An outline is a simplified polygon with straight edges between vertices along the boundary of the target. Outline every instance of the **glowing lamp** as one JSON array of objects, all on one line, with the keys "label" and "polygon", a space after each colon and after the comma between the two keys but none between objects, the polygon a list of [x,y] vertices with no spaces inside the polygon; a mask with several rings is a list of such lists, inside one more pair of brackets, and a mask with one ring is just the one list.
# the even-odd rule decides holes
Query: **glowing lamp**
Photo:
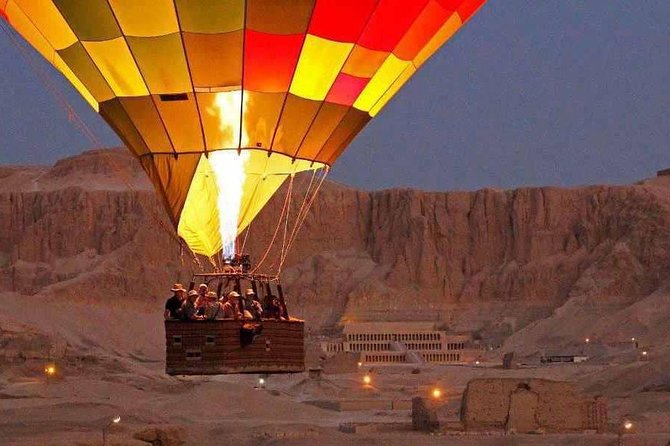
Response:
[{"label": "glowing lamp", "polygon": [[627,430],[631,430],[633,427],[633,423],[630,421],[625,421],[623,427]]},{"label": "glowing lamp", "polygon": [[438,388],[434,388],[431,393],[431,394],[434,399],[438,399],[441,398],[442,394],[442,391]]},{"label": "glowing lamp", "polygon": [[112,420],[112,421],[114,424],[118,424],[121,420],[121,419],[120,415],[116,415]]},{"label": "glowing lamp", "polygon": [[478,361],[475,361],[475,365],[480,365],[480,361],[476,360]]},{"label": "glowing lamp", "polygon": [[631,340],[633,342],[635,342],[636,338],[634,337],[632,337]]},{"label": "glowing lamp", "polygon": [[358,367],[362,367],[362,362],[359,362],[357,363]]},{"label": "glowing lamp", "polygon": [[370,375],[366,374],[363,378],[363,383],[366,385],[370,385],[372,380]]},{"label": "glowing lamp", "polygon": [[584,339],[585,343],[588,343],[586,344],[590,343],[590,337],[589,339],[588,337]]},{"label": "glowing lamp", "polygon": [[56,373],[56,369],[54,365],[49,365],[45,367],[44,371],[47,376],[52,376]]}]

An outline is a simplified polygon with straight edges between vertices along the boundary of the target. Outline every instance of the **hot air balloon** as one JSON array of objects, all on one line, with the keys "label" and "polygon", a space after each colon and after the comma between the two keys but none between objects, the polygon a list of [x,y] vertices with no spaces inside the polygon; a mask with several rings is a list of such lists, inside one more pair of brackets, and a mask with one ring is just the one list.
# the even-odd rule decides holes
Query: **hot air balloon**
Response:
[{"label": "hot air balloon", "polygon": [[301,172],[327,170],[362,129],[430,57],[471,17],[487,0],[0,0],[0,15],[74,86],[90,105],[106,120],[141,164],[154,185],[180,238],[197,254],[230,258],[235,255],[235,241],[287,178]]}]

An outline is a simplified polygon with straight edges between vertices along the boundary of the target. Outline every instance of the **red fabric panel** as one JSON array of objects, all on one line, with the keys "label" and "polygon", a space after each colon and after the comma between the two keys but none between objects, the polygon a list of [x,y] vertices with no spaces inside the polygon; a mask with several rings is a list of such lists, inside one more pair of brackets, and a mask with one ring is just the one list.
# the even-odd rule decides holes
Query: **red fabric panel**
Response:
[{"label": "red fabric panel", "polygon": [[463,22],[469,19],[487,0],[438,0],[442,6],[448,10],[453,11],[457,11]]},{"label": "red fabric panel", "polygon": [[356,41],[363,30],[377,3],[377,0],[317,0],[309,29],[310,34],[331,40],[352,43]]},{"label": "red fabric panel", "polygon": [[358,43],[367,48],[380,51],[392,51],[427,4],[428,0],[380,0],[379,5],[373,14]]},{"label": "red fabric panel", "polygon": [[465,0],[460,5],[457,10],[463,22],[467,21],[487,0]]},{"label": "red fabric panel", "polygon": [[327,102],[350,106],[354,103],[369,81],[371,79],[365,78],[361,78],[349,75],[344,73],[340,73],[333,85],[326,99]]},{"label": "red fabric panel", "polygon": [[4,19],[5,21],[9,22],[9,19],[4,9],[0,8],[0,18]]},{"label": "red fabric panel", "polygon": [[399,58],[405,60],[412,60],[418,53],[429,41],[446,21],[451,16],[452,12],[446,10],[436,2],[432,0],[421,13],[408,31],[393,52]]},{"label": "red fabric panel", "polygon": [[246,32],[244,63],[244,89],[261,92],[284,92],[288,91],[305,35],[304,34],[284,35],[269,34],[248,30]]}]

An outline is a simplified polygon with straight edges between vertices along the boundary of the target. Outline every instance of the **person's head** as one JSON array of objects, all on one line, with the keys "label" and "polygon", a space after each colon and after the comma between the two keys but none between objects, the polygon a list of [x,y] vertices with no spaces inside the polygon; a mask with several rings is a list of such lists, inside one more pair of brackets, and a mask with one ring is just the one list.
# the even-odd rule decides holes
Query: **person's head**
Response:
[{"label": "person's head", "polygon": [[193,290],[192,290],[188,292],[188,300],[192,302],[195,302],[199,295],[197,291]]},{"label": "person's head", "polygon": [[208,303],[212,303],[216,301],[217,300],[217,296],[216,292],[212,291],[210,291],[206,293],[206,299]]},{"label": "person's head", "polygon": [[246,289],[245,293],[245,297],[248,299],[253,300],[251,299],[256,299],[256,294],[252,288],[248,288],[250,289]]},{"label": "person's head", "polygon": [[228,301],[232,303],[237,303],[239,300],[240,294],[235,291],[232,291],[228,293]]},{"label": "person's head", "polygon": [[199,285],[198,290],[199,295],[204,296],[205,296],[208,291],[208,286],[204,283],[203,283]]},{"label": "person's head", "polygon": [[185,295],[186,291],[186,290],[181,283],[175,283],[173,287],[171,289],[172,292],[180,298],[183,299]]}]

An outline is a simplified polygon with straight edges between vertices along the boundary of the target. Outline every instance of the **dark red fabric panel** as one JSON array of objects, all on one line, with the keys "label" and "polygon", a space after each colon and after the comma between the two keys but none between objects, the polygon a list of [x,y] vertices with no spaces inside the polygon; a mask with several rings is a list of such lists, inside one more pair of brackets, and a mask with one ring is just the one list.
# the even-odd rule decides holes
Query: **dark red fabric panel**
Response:
[{"label": "dark red fabric panel", "polygon": [[354,103],[369,81],[369,79],[352,76],[344,73],[340,73],[333,85],[326,99],[327,102],[350,106]]},{"label": "dark red fabric panel", "polygon": [[0,8],[0,18],[4,19],[5,21],[9,22],[9,19],[4,9]]},{"label": "dark red fabric panel", "polygon": [[287,92],[297,63],[305,34],[284,35],[268,34],[247,29],[246,32],[244,68],[244,89],[262,92]]},{"label": "dark red fabric panel", "polygon": [[381,51],[392,51],[427,4],[429,0],[380,0],[379,5],[371,17],[369,22],[358,43],[366,48]]},{"label": "dark red fabric panel", "polygon": [[379,0],[317,0],[310,25],[309,29],[309,33],[323,38],[345,42],[355,42],[358,38]]}]

